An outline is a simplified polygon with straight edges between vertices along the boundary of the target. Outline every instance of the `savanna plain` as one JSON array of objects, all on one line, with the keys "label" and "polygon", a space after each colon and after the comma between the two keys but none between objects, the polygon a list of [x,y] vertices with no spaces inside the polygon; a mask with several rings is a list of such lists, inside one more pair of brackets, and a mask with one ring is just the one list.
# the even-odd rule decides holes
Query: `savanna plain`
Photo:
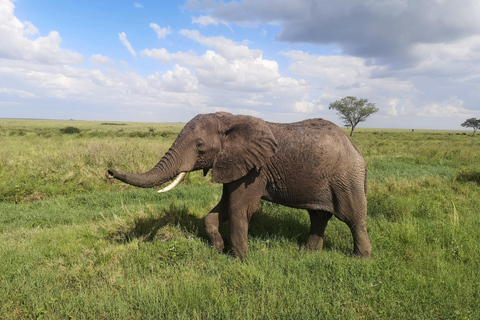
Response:
[{"label": "savanna plain", "polygon": [[[203,218],[221,197],[221,188],[199,172],[190,173],[181,185],[168,193],[158,194],[155,189],[139,189],[105,178],[106,169],[112,167],[127,171],[143,172],[151,168],[168,149],[183,125],[176,124],[23,120],[0,119],[0,319],[354,319],[480,319],[480,137],[460,132],[414,130],[356,129],[353,139],[366,159],[369,168],[367,225],[373,248],[372,258],[363,260],[349,256],[353,246],[350,231],[344,223],[332,218],[326,230],[325,249],[320,252],[309,252],[303,249],[309,230],[309,218],[307,212],[264,202],[250,222],[247,259],[241,263],[227,253],[217,254],[207,241]],[[222,231],[228,235],[228,224]]]}]

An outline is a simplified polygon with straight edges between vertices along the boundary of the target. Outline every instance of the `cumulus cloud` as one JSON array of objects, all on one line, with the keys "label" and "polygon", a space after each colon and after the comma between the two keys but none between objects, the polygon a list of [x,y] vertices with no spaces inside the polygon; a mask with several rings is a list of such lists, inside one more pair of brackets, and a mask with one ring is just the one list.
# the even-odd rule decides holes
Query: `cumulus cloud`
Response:
[{"label": "cumulus cloud", "polygon": [[30,22],[28,21],[26,21],[22,24],[24,24],[24,34],[27,35],[34,35],[38,33],[39,32],[37,28]]},{"label": "cumulus cloud", "polygon": [[329,92],[329,97],[337,96],[339,98],[349,94],[370,95],[374,92],[377,98],[382,95],[388,96],[393,93],[396,97],[409,98],[415,90],[413,83],[407,80],[402,80],[392,77],[387,77],[383,75],[384,69],[382,66],[370,65],[366,59],[357,57],[343,56],[331,56],[313,55],[300,51],[291,51],[282,53],[290,59],[290,69],[293,74],[298,77],[306,80],[312,88],[325,92]]},{"label": "cumulus cloud", "polygon": [[90,62],[94,65],[105,65],[112,64],[114,60],[106,56],[104,56],[100,54],[95,54],[90,57]]},{"label": "cumulus cloud", "polygon": [[161,75],[157,73],[148,77],[148,80],[153,84],[165,91],[172,92],[176,92],[193,93],[198,91],[198,79],[192,75],[189,69],[180,66],[176,64],[173,70],[169,70]]},{"label": "cumulus cloud", "polygon": [[144,8],[142,4],[138,3],[134,3],[134,7],[136,8],[143,9]]},{"label": "cumulus cloud", "polygon": [[173,55],[163,48],[158,49],[154,48],[156,49],[146,49],[140,52],[141,57],[148,57],[156,60],[161,64],[169,62],[172,60]]},{"label": "cumulus cloud", "polygon": [[151,23],[150,26],[157,34],[158,38],[161,39],[166,38],[166,35],[170,34],[171,32],[169,25],[167,28],[161,28],[156,24],[155,23]]},{"label": "cumulus cloud", "polygon": [[119,38],[121,42],[127,49],[132,55],[135,59],[137,56],[136,52],[133,48],[130,43],[127,39],[127,37],[125,33],[123,32],[121,33],[119,33]]},{"label": "cumulus cloud", "polygon": [[433,103],[423,106],[418,114],[418,115],[428,117],[436,117],[453,118],[467,118],[472,117],[472,111],[467,110],[463,107],[464,101],[456,97],[452,97],[446,101],[442,101],[438,103]]},{"label": "cumulus cloud", "polygon": [[464,80],[468,80],[475,77],[479,77],[480,71],[480,64],[471,62],[479,62],[480,46],[480,35],[474,35],[447,43],[423,43],[415,46],[414,51],[419,62],[415,67],[410,69],[409,72],[417,74],[429,74],[439,76],[456,76],[460,77]]},{"label": "cumulus cloud", "polygon": [[248,91],[263,91],[271,89],[281,77],[278,71],[278,64],[274,61],[265,60],[260,57],[253,59],[242,59],[230,60],[212,50],[208,50],[203,56],[196,57],[188,62],[195,70],[196,75],[203,85],[214,88],[219,88],[231,90]]},{"label": "cumulus cloud", "polygon": [[69,103],[76,101],[88,101],[93,104],[116,105],[129,105],[155,107],[181,106],[182,110],[188,109],[190,105],[198,102],[199,107],[203,105],[203,97],[196,97],[197,85],[197,79],[193,77],[188,69],[176,65],[173,69],[162,72],[157,72],[151,75],[143,76],[134,71],[130,70],[123,72],[112,68],[104,70],[75,68],[68,66],[49,66],[33,63],[8,63],[0,58],[0,79],[9,78],[11,82],[25,89],[17,89],[5,87],[0,88],[0,95],[9,99],[18,98],[61,99],[68,99]]},{"label": "cumulus cloud", "polygon": [[[180,52],[170,53],[165,48],[145,49],[139,54],[143,57],[148,57],[156,60],[162,64],[175,62],[177,67],[163,75],[164,88],[170,90],[166,84],[178,74],[183,74],[180,78],[188,84],[181,82],[183,88],[192,88],[200,94],[208,96],[212,110],[241,110],[245,112],[247,106],[250,110],[249,114],[256,113],[286,112],[311,113],[319,110],[319,106],[311,102],[308,93],[309,88],[305,85],[305,81],[301,81],[288,77],[282,76],[277,61],[265,59],[261,50],[249,48],[246,42],[240,43],[224,37],[208,37],[203,35],[197,30],[181,30],[180,34],[206,47],[206,51],[202,54],[191,52]],[[173,86],[174,90],[178,91],[175,84]]]},{"label": "cumulus cloud", "polygon": [[30,22],[22,22],[14,16],[14,6],[12,2],[7,0],[0,0],[0,37],[3,41],[0,41],[0,58],[40,62],[52,65],[59,64],[81,64],[83,60],[82,54],[60,48],[61,38],[57,31],[52,31],[45,37],[37,37],[35,40],[30,38],[38,33],[38,29]]},{"label": "cumulus cloud", "polygon": [[303,78],[307,78],[321,88],[330,87],[338,89],[350,89],[362,85],[364,81],[370,77],[375,67],[366,65],[366,60],[358,57],[338,56],[329,56],[313,55],[300,51],[292,51],[282,53],[291,60],[290,69],[295,75]]}]

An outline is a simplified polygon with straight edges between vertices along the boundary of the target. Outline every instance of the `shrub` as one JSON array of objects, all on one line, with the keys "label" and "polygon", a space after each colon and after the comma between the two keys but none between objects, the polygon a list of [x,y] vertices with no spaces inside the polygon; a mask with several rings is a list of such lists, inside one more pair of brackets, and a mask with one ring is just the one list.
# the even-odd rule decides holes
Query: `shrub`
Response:
[{"label": "shrub", "polygon": [[77,127],[68,126],[62,129],[60,129],[60,132],[63,134],[76,134],[80,133],[80,129],[76,128]]}]

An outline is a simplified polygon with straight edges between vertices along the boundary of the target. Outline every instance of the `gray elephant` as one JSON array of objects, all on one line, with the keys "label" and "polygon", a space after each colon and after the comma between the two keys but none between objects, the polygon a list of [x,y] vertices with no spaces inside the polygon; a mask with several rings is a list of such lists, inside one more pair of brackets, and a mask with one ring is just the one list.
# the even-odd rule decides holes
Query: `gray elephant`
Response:
[{"label": "gray elephant", "polygon": [[320,250],[323,245],[325,227],[333,214],[348,225],[353,235],[355,255],[367,257],[372,253],[366,227],[366,211],[367,169],[364,159],[350,138],[336,124],[320,119],[313,119],[287,124],[271,123],[255,117],[220,113],[198,115],[186,124],[167,153],[150,171],[141,174],[127,173],[111,169],[105,175],[110,179],[115,178],[131,185],[148,188],[160,185],[177,177],[171,185],[159,192],[170,190],[189,172],[203,169],[205,174],[211,169],[213,182],[223,183],[223,194],[220,201],[205,218],[206,231],[214,247],[220,252],[224,247],[224,242],[219,232],[219,225],[229,220],[231,242],[234,255],[242,260],[246,256],[248,228],[250,219],[259,206],[261,199],[308,211],[311,222],[310,232],[306,248],[312,250]]}]

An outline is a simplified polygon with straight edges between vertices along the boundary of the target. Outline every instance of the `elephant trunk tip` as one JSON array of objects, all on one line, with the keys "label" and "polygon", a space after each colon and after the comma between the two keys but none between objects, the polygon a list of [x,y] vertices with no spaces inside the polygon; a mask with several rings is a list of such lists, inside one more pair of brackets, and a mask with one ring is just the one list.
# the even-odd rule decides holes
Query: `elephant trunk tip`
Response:
[{"label": "elephant trunk tip", "polygon": [[113,170],[109,169],[108,171],[107,169],[106,178],[109,179],[114,179],[115,175]]}]

